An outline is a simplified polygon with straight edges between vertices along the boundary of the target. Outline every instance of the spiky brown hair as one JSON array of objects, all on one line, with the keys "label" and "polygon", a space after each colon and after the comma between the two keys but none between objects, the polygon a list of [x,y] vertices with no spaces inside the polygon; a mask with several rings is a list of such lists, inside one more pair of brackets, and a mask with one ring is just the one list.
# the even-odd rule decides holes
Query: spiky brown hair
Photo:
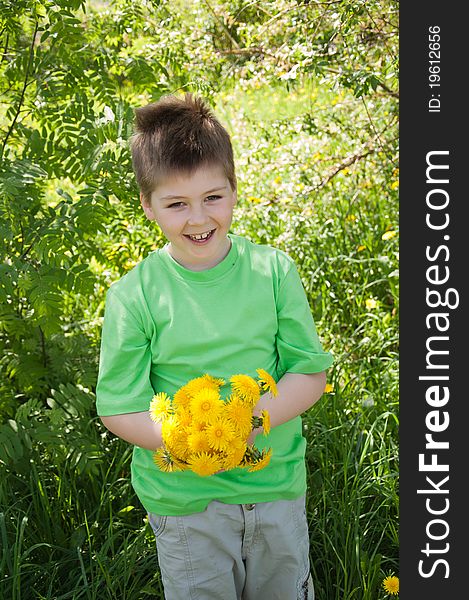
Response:
[{"label": "spiky brown hair", "polygon": [[151,104],[135,109],[135,131],[130,140],[133,166],[137,182],[144,200],[149,203],[152,192],[156,187],[160,178],[166,174],[179,172],[191,174],[199,167],[221,165],[233,191],[237,189],[232,144],[228,133],[202,98],[187,93],[182,97],[168,95]]}]

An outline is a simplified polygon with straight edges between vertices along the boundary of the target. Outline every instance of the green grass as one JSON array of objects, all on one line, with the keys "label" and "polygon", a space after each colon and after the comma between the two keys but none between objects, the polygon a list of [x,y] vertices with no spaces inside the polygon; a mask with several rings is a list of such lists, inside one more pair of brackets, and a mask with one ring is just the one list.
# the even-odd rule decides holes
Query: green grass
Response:
[{"label": "green grass", "polygon": [[[383,600],[382,579],[389,573],[398,574],[398,236],[382,239],[385,231],[397,231],[396,168],[393,157],[376,150],[327,177],[352,154],[360,151],[364,128],[370,127],[370,116],[379,121],[385,109],[381,106],[365,107],[364,102],[309,84],[287,93],[284,88],[232,89],[219,98],[219,116],[232,130],[237,159],[240,189],[233,230],[257,242],[273,244],[287,251],[297,262],[324,346],[336,356],[328,379],[333,388],[304,418],[308,474],[308,518],[311,530],[311,558],[317,600]],[[33,403],[19,410],[12,429],[7,423],[0,430],[0,538],[1,542],[0,597],[9,600],[105,600],[155,600],[163,598],[153,536],[143,510],[130,485],[130,448],[103,429],[95,414],[93,392],[67,388],[46,408]]]}]

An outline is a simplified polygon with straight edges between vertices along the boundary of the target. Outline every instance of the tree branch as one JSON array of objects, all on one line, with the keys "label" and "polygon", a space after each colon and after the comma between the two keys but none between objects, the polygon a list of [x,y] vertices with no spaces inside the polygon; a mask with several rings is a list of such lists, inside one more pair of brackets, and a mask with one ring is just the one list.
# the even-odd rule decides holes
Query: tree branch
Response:
[{"label": "tree branch", "polygon": [[372,153],[376,151],[373,147],[369,149],[359,153],[354,154],[348,157],[339,165],[334,168],[320,183],[313,187],[313,190],[315,190],[325,186],[340,172],[351,165],[367,156]]},{"label": "tree branch", "polygon": [[33,60],[35,43],[39,25],[39,21],[36,20],[35,28],[33,36],[30,47],[28,63],[26,69],[24,79],[23,86],[17,108],[15,114],[14,118],[9,128],[5,138],[3,142],[0,154],[0,158],[2,157],[8,140],[13,131],[20,113],[28,83],[29,74]]},{"label": "tree branch", "polygon": [[351,155],[348,157],[331,171],[329,173],[321,182],[312,188],[312,190],[316,190],[323,187],[329,183],[335,176],[343,170],[348,167],[369,155],[379,151],[377,147],[375,147],[373,142],[378,138],[379,147],[381,147],[380,135],[378,132],[374,140],[370,140],[361,151]]},{"label": "tree branch", "polygon": [[204,2],[207,7],[213,15],[216,20],[221,26],[233,44],[236,48],[240,48],[238,43],[232,36],[228,28],[221,18],[220,19],[208,1],[209,0],[204,0]]}]

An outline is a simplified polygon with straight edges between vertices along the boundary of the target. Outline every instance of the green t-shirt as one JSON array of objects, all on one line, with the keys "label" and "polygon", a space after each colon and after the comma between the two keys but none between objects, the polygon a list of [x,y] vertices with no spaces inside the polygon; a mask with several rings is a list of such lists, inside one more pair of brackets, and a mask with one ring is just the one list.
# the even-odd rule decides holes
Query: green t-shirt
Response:
[{"label": "green t-shirt", "polygon": [[[295,264],[286,253],[268,246],[254,244],[244,238],[230,234],[231,248],[227,256],[216,266],[204,271],[191,271],[178,264],[164,248],[153,252],[111,287],[107,292],[97,389],[97,411],[100,416],[146,411],[155,392],[164,391],[170,395],[190,380],[205,373],[228,382],[220,391],[225,398],[230,392],[229,378],[235,374],[247,374],[257,378],[256,368],[266,369],[277,382],[286,372],[307,373],[321,372],[332,365],[332,355],[323,351]],[[268,436],[258,435],[255,443],[259,448],[272,447],[271,463],[265,468],[251,473],[239,468],[202,478],[191,471],[163,473],[154,464],[152,451],[134,446],[131,470],[133,488],[147,512],[165,515],[180,515],[203,511],[209,502],[215,499],[227,503],[251,503],[296,498],[307,490],[304,458],[306,441],[302,435],[301,416],[272,429]]]}]

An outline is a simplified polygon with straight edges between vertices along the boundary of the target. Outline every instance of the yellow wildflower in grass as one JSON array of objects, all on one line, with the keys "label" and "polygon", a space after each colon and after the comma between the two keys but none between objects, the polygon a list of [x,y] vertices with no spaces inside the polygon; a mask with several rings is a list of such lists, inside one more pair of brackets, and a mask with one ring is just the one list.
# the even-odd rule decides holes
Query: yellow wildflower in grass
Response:
[{"label": "yellow wildflower in grass", "polygon": [[210,422],[214,420],[221,412],[223,410],[224,404],[219,395],[218,391],[210,388],[205,387],[196,392],[190,404],[190,410],[194,420],[199,421]]},{"label": "yellow wildflower in grass", "polygon": [[268,435],[270,431],[271,427],[270,422],[270,417],[269,413],[265,410],[261,410],[261,414],[263,431],[264,435]]},{"label": "yellow wildflower in grass", "polygon": [[334,390],[334,386],[332,384],[328,383],[327,382],[324,391],[324,393],[329,393],[333,391]]},{"label": "yellow wildflower in grass", "polygon": [[205,452],[201,452],[194,455],[192,455],[188,462],[190,469],[194,472],[200,476],[208,476],[213,474],[222,468],[222,464],[218,456]]},{"label": "yellow wildflower in grass", "polygon": [[160,448],[153,454],[153,459],[155,463],[161,471],[166,472],[171,472],[179,470],[179,467],[175,463],[170,453],[166,449]]},{"label": "yellow wildflower in grass", "polygon": [[166,419],[173,413],[170,397],[164,392],[160,392],[154,395],[150,403],[150,416],[153,421],[156,422],[164,421]]},{"label": "yellow wildflower in grass", "polygon": [[258,401],[260,397],[260,391],[257,382],[250,376],[242,374],[232,375],[230,380],[233,391],[244,400],[254,406]]},{"label": "yellow wildflower in grass", "polygon": [[273,396],[277,396],[278,394],[276,383],[272,376],[268,372],[263,369],[257,369],[256,371],[258,375],[258,379],[259,383],[264,391],[268,391],[272,393]]},{"label": "yellow wildflower in grass", "polygon": [[253,462],[248,469],[248,472],[252,472],[260,470],[264,468],[269,464],[271,458],[272,452],[271,448],[268,450],[262,450],[261,457]]},{"label": "yellow wildflower in grass", "polygon": [[219,418],[208,426],[206,432],[209,446],[217,451],[224,451],[228,449],[235,436],[235,431],[228,419],[222,417]]},{"label": "yellow wildflower in grass", "polygon": [[389,230],[382,234],[381,239],[383,240],[387,240],[391,239],[397,235],[397,232],[393,230]]},{"label": "yellow wildflower in grass", "polygon": [[369,310],[371,310],[377,307],[377,301],[373,298],[367,298],[365,302],[366,308]]},{"label": "yellow wildflower in grass", "polygon": [[390,575],[385,578],[383,582],[383,586],[387,593],[391,594],[392,595],[398,595],[399,591],[399,578],[393,575],[392,576]]},{"label": "yellow wildflower in grass", "polygon": [[193,430],[188,434],[187,439],[188,447],[192,453],[209,452],[210,448],[208,441],[207,434],[203,431]]},{"label": "yellow wildflower in grass", "polygon": [[242,437],[248,436],[252,428],[251,420],[252,418],[252,411],[251,407],[245,404],[241,398],[233,394],[225,404],[224,410],[224,414],[228,420],[232,423],[235,429]]},{"label": "yellow wildflower in grass", "polygon": [[364,245],[359,245],[357,248],[357,252],[360,252],[366,249],[366,246]]}]

